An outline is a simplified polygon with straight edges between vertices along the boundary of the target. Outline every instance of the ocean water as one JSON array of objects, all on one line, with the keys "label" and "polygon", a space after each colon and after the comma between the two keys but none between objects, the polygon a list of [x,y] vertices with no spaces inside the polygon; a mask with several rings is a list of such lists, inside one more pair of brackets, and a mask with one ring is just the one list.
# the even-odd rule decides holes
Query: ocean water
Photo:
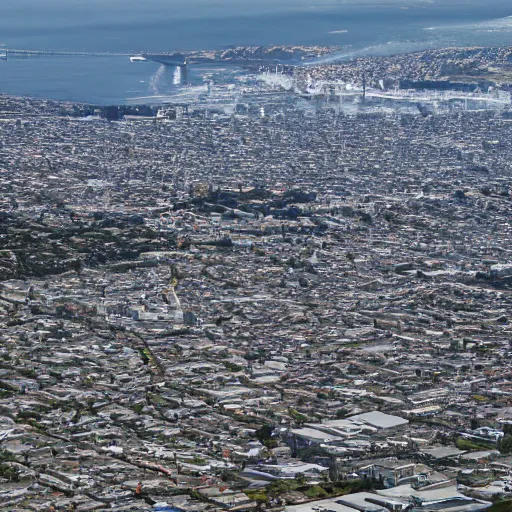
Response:
[{"label": "ocean water", "polygon": [[[194,49],[215,49],[235,45],[291,44],[341,46],[341,54],[348,56],[369,55],[383,55],[446,46],[489,45],[512,45],[512,2],[508,0],[336,0],[162,0],[18,0],[2,7],[0,19],[0,44],[12,48],[37,50],[46,49],[70,51],[105,52],[175,51]],[[0,60],[0,93],[105,104],[125,102],[131,98],[166,94],[172,86],[174,76],[154,62],[131,63],[127,57],[56,57]],[[191,69],[191,81],[201,81],[201,70]]]}]

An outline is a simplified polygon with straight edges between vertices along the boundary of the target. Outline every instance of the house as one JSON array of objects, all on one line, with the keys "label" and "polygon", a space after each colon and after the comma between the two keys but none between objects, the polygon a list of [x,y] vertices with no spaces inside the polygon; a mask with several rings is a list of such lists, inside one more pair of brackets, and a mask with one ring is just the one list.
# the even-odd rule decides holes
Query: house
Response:
[{"label": "house", "polygon": [[412,477],[414,474],[414,470],[417,464],[411,463],[406,463],[396,458],[389,458],[385,459],[380,459],[365,467],[360,469],[359,473],[372,480],[382,482],[385,487],[393,487],[397,485],[401,479]]}]

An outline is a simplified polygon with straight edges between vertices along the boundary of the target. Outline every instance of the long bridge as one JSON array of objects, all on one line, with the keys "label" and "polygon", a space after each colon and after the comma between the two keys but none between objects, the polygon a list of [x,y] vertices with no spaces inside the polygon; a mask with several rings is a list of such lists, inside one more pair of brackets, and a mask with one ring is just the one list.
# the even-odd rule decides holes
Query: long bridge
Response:
[{"label": "long bridge", "polygon": [[33,57],[56,56],[94,56],[99,57],[122,56],[129,56],[133,54],[127,53],[105,52],[91,52],[69,51],[47,50],[36,50],[18,49],[6,48],[1,50],[7,58],[26,58]]},{"label": "long bridge", "polygon": [[98,52],[76,51],[46,50],[34,50],[22,49],[0,48],[0,60],[19,59],[38,57],[67,56],[70,57],[141,57],[141,60],[145,60],[157,62],[165,65],[178,66],[182,67],[187,65],[185,56],[179,53],[151,52],[128,53],[124,52]]}]

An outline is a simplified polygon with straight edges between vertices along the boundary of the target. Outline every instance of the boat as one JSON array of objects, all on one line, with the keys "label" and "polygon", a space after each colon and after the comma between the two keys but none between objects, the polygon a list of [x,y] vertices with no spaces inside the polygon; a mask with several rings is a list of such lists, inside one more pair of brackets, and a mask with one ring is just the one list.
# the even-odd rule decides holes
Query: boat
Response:
[{"label": "boat", "polygon": [[136,56],[131,56],[130,59],[131,62],[140,62],[148,60],[142,56],[138,55]]}]

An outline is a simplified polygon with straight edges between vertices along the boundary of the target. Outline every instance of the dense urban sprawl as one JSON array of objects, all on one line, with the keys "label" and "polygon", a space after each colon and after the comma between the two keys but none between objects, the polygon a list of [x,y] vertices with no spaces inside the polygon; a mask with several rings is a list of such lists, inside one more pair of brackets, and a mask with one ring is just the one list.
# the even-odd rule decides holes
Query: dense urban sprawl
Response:
[{"label": "dense urban sprawl", "polygon": [[512,494],[512,338],[511,113],[509,108],[469,111],[457,109],[438,114],[361,110],[349,116],[329,102],[309,104],[295,94],[256,92],[228,114],[215,106],[167,108],[165,117],[131,117],[114,123],[96,116],[80,116],[84,106],[0,96],[0,509],[12,511],[57,510],[169,510],[186,512],[265,510],[296,512],[478,511],[507,505],[502,499]]}]

